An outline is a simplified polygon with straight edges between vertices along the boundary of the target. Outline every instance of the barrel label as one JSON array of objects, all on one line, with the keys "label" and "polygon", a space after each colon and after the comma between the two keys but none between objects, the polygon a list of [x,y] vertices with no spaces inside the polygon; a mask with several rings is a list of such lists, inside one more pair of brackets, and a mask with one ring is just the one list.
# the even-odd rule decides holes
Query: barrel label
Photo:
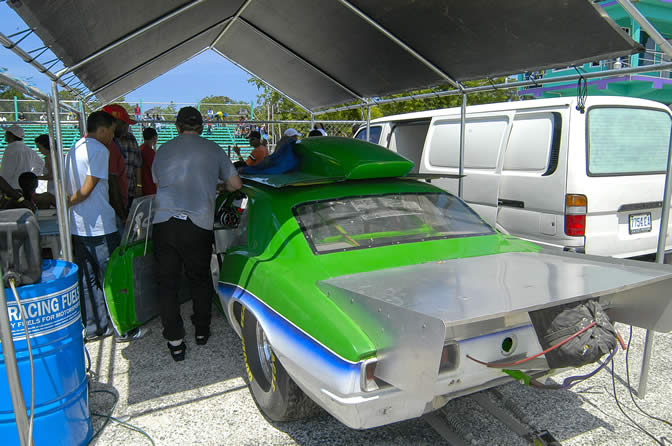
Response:
[{"label": "barrel label", "polygon": [[[34,298],[21,299],[29,335],[33,338],[49,334],[60,330],[76,322],[81,320],[79,300],[79,289],[76,283],[68,289],[47,295]],[[14,341],[25,340],[24,324],[16,301],[8,301],[8,313],[12,334]]]}]

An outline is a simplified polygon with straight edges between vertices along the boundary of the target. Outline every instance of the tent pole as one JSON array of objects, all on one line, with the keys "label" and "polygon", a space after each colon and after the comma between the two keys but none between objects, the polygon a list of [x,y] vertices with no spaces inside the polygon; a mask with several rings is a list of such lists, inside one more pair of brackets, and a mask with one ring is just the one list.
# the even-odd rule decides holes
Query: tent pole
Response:
[{"label": "tent pole", "polygon": [[[18,370],[14,345],[12,337],[8,312],[4,310],[0,312],[0,338],[3,348],[4,361],[6,362],[6,371],[9,390],[14,411],[18,436],[19,440],[21,446],[28,446],[33,444],[32,440],[29,436],[29,425],[27,412],[20,377]],[[0,308],[4,309],[8,308],[6,299],[4,285],[0,291]],[[27,332],[28,328],[24,326],[24,330]]]},{"label": "tent pole", "polygon": [[459,165],[459,169],[458,173],[460,177],[459,176],[458,183],[458,197],[463,199],[463,175],[464,165],[465,143],[466,116],[467,98],[467,94],[462,94],[461,112],[460,129],[460,142]]},{"label": "tent pole", "polygon": [[[662,211],[656,257],[657,264],[664,264],[665,250],[669,220],[670,203],[672,192],[672,139],[668,149],[667,172],[665,182]],[[639,381],[638,393],[638,397],[643,399],[646,396],[650,363],[654,341],[655,332],[647,329],[645,341]]]},{"label": "tent pole", "polygon": [[367,108],[367,115],[366,134],[366,141],[369,142],[370,140],[370,129],[371,113],[371,109],[370,105],[367,105],[366,110]]},{"label": "tent pole", "polygon": [[59,229],[62,246],[63,256],[66,261],[73,262],[72,240],[70,236],[69,213],[66,202],[65,191],[65,174],[64,167],[62,138],[60,124],[59,106],[58,85],[57,80],[52,80],[52,96],[54,112],[55,146],[56,169],[53,171],[56,188],[57,212],[59,223]]}]

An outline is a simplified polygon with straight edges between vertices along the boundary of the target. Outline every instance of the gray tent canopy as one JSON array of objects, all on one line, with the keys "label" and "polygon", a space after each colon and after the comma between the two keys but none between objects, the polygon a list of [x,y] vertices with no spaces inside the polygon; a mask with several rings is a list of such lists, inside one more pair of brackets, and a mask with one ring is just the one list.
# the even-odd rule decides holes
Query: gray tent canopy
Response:
[{"label": "gray tent canopy", "polygon": [[355,101],[365,103],[367,99],[423,88],[449,84],[459,89],[462,81],[576,64],[631,54],[641,49],[599,7],[588,0],[539,1],[523,0],[508,2],[497,0],[429,0],[410,2],[406,0],[157,0],[102,2],[94,0],[13,0],[8,3],[101,102],[109,102],[139,87],[205,50],[212,49],[311,111]]}]

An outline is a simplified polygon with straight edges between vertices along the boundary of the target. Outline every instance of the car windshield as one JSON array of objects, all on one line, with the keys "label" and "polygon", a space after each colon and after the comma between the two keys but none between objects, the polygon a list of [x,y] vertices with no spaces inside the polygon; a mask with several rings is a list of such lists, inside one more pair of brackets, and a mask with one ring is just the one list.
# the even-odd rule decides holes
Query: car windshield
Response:
[{"label": "car windshield", "polygon": [[475,212],[454,196],[444,193],[408,193],[352,197],[303,203],[294,208],[294,213],[312,250],[318,254],[445,238],[452,238],[493,234],[494,230],[481,219]]}]

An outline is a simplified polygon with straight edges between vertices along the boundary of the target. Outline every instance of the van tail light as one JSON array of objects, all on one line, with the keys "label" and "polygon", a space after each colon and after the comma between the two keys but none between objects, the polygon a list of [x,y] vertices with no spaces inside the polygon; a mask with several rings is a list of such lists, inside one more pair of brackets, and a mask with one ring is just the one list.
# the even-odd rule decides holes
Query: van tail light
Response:
[{"label": "van tail light", "polygon": [[566,196],[565,219],[565,233],[569,236],[584,236],[586,227],[587,199],[585,195],[567,194]]}]

